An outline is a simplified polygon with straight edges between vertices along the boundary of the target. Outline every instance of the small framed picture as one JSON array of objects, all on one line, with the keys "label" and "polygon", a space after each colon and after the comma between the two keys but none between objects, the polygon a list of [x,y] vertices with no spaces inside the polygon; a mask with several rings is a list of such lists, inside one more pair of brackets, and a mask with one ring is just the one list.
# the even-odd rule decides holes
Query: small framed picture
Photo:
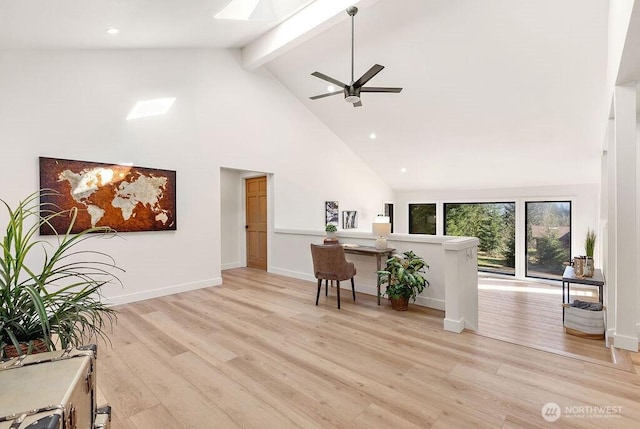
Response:
[{"label": "small framed picture", "polygon": [[343,211],[342,213],[342,217],[343,229],[354,229],[358,227],[357,212],[358,211]]},{"label": "small framed picture", "polygon": [[338,201],[325,201],[325,225],[335,225],[337,228],[339,225],[339,220]]}]

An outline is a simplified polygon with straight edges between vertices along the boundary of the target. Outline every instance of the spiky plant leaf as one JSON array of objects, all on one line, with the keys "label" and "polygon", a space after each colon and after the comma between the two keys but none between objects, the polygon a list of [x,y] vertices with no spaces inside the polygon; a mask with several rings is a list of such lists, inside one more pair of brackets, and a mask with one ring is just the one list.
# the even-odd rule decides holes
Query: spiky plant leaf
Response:
[{"label": "spiky plant leaf", "polygon": [[[11,344],[19,348],[20,342],[32,345],[34,340],[42,339],[50,350],[56,347],[51,338],[56,335],[62,347],[75,346],[101,338],[108,341],[105,330],[115,321],[116,315],[114,310],[106,306],[101,300],[100,290],[102,286],[113,282],[122,284],[114,272],[124,272],[109,255],[102,252],[77,247],[87,240],[103,236],[114,237],[115,231],[107,227],[90,228],[77,234],[70,234],[77,217],[77,208],[62,210],[53,203],[41,203],[43,197],[56,197],[57,191],[44,189],[30,195],[13,208],[1,200],[9,215],[4,237],[0,243],[0,358],[5,345]],[[70,224],[65,232],[56,231],[51,222],[55,217],[68,216]],[[53,237],[47,240],[40,239],[38,235],[41,227],[51,228],[54,232]],[[28,266],[27,261],[42,260],[42,264],[36,267]]]}]

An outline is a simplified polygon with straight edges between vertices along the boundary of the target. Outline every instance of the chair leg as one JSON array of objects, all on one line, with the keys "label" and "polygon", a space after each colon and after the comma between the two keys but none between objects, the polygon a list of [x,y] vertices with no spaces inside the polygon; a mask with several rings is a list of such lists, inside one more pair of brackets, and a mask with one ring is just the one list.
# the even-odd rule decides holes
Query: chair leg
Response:
[{"label": "chair leg", "polygon": [[338,309],[340,309],[340,282],[338,279],[337,284],[337,299]]},{"label": "chair leg", "polygon": [[329,285],[328,279],[325,279],[325,296],[328,296],[328,283]]},{"label": "chair leg", "polygon": [[354,279],[352,276],[351,281],[353,297],[354,303],[356,299],[355,290]]},{"label": "chair leg", "polygon": [[319,297],[321,289],[322,283],[322,279],[318,279],[318,287],[316,301],[316,306],[318,305]]}]

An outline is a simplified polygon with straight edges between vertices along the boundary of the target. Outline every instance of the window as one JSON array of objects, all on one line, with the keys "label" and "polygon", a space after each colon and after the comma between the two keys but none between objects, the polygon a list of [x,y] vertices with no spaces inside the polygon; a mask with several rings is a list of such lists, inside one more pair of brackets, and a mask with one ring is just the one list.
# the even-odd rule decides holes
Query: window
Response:
[{"label": "window", "polygon": [[561,279],[564,269],[564,263],[569,262],[571,253],[571,201],[545,201],[543,202],[525,202],[526,212],[526,276],[550,279]]},{"label": "window", "polygon": [[388,216],[390,220],[391,226],[391,233],[395,232],[394,231],[394,204],[392,203],[384,203],[384,216]]},{"label": "window", "polygon": [[478,270],[503,274],[515,275],[515,202],[501,202],[499,203],[448,203],[444,205],[444,235],[477,237],[480,241],[478,249]]},{"label": "window", "polygon": [[409,234],[425,234],[436,235],[436,204],[409,204]]}]

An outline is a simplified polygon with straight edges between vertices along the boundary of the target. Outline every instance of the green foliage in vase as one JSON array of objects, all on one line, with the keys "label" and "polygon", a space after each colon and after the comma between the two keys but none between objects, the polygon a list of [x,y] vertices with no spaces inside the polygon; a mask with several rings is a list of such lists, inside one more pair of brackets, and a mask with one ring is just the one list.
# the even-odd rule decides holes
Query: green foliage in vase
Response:
[{"label": "green foliage in vase", "polygon": [[596,239],[596,235],[594,231],[588,228],[585,240],[585,248],[586,256],[593,258],[594,254],[595,245]]},{"label": "green foliage in vase", "polygon": [[[0,243],[0,357],[6,345],[13,345],[19,349],[20,342],[32,344],[34,340],[43,340],[49,350],[56,350],[56,342],[61,347],[76,346],[98,338],[107,339],[105,329],[111,326],[116,317],[114,310],[101,301],[100,289],[107,283],[122,283],[114,273],[124,271],[116,266],[113,258],[104,253],[86,248],[86,240],[115,236],[115,231],[108,227],[93,227],[76,234],[70,233],[78,214],[77,208],[62,210],[54,204],[40,202],[41,196],[56,196],[57,191],[45,189],[31,194],[13,209],[4,200],[0,200],[7,210],[8,220],[4,237]],[[65,231],[55,231],[50,222],[57,217],[69,217],[69,228]],[[53,230],[53,235],[46,240],[37,235],[41,227]]]},{"label": "green foliage in vase", "polygon": [[336,225],[332,224],[328,224],[327,226],[326,224],[325,231],[328,232],[336,232],[337,230],[337,229]]},{"label": "green foliage in vase", "polygon": [[397,298],[401,297],[410,298],[415,302],[417,295],[421,293],[425,288],[429,286],[429,282],[420,274],[425,272],[429,267],[423,258],[417,255],[412,251],[408,251],[400,255],[394,255],[386,261],[386,268],[377,272],[380,281],[389,283],[386,289],[385,294],[392,298]]}]

